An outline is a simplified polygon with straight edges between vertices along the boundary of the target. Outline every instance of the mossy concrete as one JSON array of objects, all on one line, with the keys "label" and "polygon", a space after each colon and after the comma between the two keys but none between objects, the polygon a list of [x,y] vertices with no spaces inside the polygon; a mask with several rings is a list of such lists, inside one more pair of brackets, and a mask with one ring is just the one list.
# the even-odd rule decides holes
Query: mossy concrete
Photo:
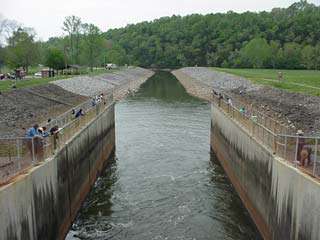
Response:
[{"label": "mossy concrete", "polygon": [[58,152],[50,159],[35,167],[25,174],[18,177],[14,182],[0,188],[0,240],[17,239],[29,240],[38,239],[64,239],[64,238],[82,203],[94,182],[110,156],[112,156],[115,146],[114,111],[114,102],[84,128],[80,131]]},{"label": "mossy concrete", "polygon": [[320,233],[320,185],[318,181],[303,173],[289,164],[274,155],[269,149],[262,145],[235,121],[225,114],[219,109],[212,104],[211,146],[241,198],[261,233],[264,239],[306,239],[315,240],[319,239]]}]

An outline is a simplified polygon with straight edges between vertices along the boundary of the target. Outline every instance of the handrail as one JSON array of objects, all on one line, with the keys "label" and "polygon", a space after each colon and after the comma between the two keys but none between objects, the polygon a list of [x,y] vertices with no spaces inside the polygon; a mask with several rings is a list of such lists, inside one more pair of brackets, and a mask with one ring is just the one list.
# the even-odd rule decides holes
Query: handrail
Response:
[{"label": "handrail", "polygon": [[320,136],[308,136],[292,135],[281,132],[275,132],[267,126],[259,122],[259,118],[255,121],[251,118],[240,112],[240,110],[234,106],[229,104],[225,99],[213,94],[212,97],[212,101],[215,105],[217,107],[236,121],[243,127],[248,130],[249,134],[271,150],[272,154],[276,155],[293,166],[299,169],[313,177],[320,179],[320,159],[318,159],[320,152]]},{"label": "handrail", "polygon": [[78,118],[73,117],[69,118],[65,125],[61,126],[58,133],[45,137],[4,137],[0,138],[0,185],[6,184],[8,182],[13,178],[22,172],[38,163],[43,161],[51,156],[62,147],[78,132],[85,126],[107,109],[113,104],[113,99],[109,99],[108,104],[102,102],[90,107],[84,115]]}]

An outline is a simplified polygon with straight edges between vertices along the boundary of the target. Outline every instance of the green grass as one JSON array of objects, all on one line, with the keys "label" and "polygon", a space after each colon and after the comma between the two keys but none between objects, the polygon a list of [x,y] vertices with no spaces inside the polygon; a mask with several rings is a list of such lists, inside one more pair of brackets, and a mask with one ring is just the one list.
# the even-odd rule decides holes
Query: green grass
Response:
[{"label": "green grass", "polygon": [[[52,81],[69,78],[76,76],[80,76],[78,75],[60,75],[53,78],[33,78],[14,81],[16,80],[1,80],[0,83],[0,91],[4,92],[12,90],[12,86],[16,83],[16,88],[23,88],[47,84]],[[86,74],[81,74],[83,75],[94,76],[105,73],[112,73],[117,71],[117,69],[107,70],[100,68],[98,69],[94,69],[92,73],[90,71]]]},{"label": "green grass", "polygon": [[[298,92],[307,94],[311,95],[320,96],[320,71],[304,70],[285,70],[263,69],[238,69],[216,68],[212,68],[215,70],[225,72],[244,77],[248,79],[257,84],[267,85],[273,87],[282,89],[293,92]],[[280,70],[283,74],[283,80],[280,82],[278,79],[278,73]]]},{"label": "green grass", "polygon": [[115,69],[107,70],[103,68],[99,68],[95,69],[94,67],[93,72],[90,72],[90,70],[88,70],[88,74],[86,75],[92,76],[101,75],[99,74],[108,73],[113,73],[117,71],[118,70],[120,69]]},{"label": "green grass", "polygon": [[60,76],[52,78],[36,78],[21,80],[16,80],[18,81],[12,80],[8,80],[0,81],[0,91],[9,91],[13,89],[12,87],[16,82],[16,88],[22,88],[35,86],[39,85],[43,85],[55,80],[68,78],[73,76],[71,75],[67,75],[65,76]]}]

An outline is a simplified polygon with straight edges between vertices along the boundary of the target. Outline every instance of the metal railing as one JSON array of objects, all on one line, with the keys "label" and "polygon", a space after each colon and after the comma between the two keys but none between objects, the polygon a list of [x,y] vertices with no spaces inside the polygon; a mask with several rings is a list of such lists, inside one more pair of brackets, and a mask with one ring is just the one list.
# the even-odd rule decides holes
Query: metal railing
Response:
[{"label": "metal railing", "polygon": [[310,175],[319,179],[320,177],[320,160],[319,156],[320,152],[320,137],[295,135],[293,129],[253,109],[253,107],[235,100],[229,101],[230,96],[223,94],[213,94],[213,103],[232,119],[233,119],[245,128],[249,134],[269,149],[271,152],[300,170]]},{"label": "metal railing", "polygon": [[[92,100],[93,99],[90,99],[86,101],[64,113],[51,120],[49,123],[44,123],[40,126],[44,126],[48,129],[49,129],[54,126],[58,125],[59,126],[65,126],[66,124],[74,119],[74,114],[73,116],[72,112],[76,112],[81,109],[85,112],[86,112],[91,108],[93,107]],[[105,103],[112,102],[113,100],[113,93],[108,93],[104,94],[104,97],[101,102]]]},{"label": "metal railing", "polygon": [[22,174],[30,168],[51,157],[60,149],[77,133],[97,116],[112,104],[113,100],[113,94],[107,96],[104,100],[94,106],[91,99],[73,109],[77,110],[81,108],[86,112],[83,116],[76,118],[75,117],[71,110],[59,116],[46,125],[47,129],[53,126],[59,126],[59,130],[58,132],[47,137],[37,137],[29,138],[25,137],[7,138],[0,138],[0,185],[4,185],[18,175]]}]

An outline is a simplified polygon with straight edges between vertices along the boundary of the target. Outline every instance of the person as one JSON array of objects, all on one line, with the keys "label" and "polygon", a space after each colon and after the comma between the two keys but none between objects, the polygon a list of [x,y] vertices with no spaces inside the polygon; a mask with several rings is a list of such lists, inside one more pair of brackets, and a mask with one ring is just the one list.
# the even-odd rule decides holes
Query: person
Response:
[{"label": "person", "polygon": [[106,101],[105,97],[103,93],[100,94],[101,101],[102,101],[104,105],[106,105]]},{"label": "person", "polygon": [[30,138],[28,142],[28,147],[30,151],[31,154],[34,153],[34,156],[37,158],[33,160],[39,161],[43,160],[43,138],[40,131],[39,130],[39,125],[37,124],[36,123],[33,127],[28,129],[26,135],[26,137]]},{"label": "person", "polygon": [[98,96],[96,96],[96,104],[99,104],[100,102],[100,97]]},{"label": "person", "polygon": [[30,139],[27,140],[27,148],[28,148],[31,155],[35,154],[34,153],[34,144],[33,139],[34,137],[39,135],[39,134],[38,130],[39,126],[38,124],[34,124],[34,126],[30,128],[26,131],[26,135],[25,136]]},{"label": "person", "polygon": [[246,112],[245,107],[242,107],[239,109],[240,113],[244,115]]},{"label": "person", "polygon": [[301,166],[308,166],[310,162],[310,158],[311,150],[310,148],[306,147],[305,138],[303,138],[304,133],[302,130],[298,130],[297,132],[298,138],[298,145],[297,154],[296,159],[297,157],[297,163]]},{"label": "person", "polygon": [[94,97],[91,102],[92,107],[96,106],[96,99]]},{"label": "person", "polygon": [[83,108],[79,109],[75,116],[75,118],[80,118],[78,117],[84,116],[84,113],[82,109]]},{"label": "person", "polygon": [[38,130],[39,126],[38,124],[34,124],[34,126],[28,129],[26,133],[26,137],[31,138],[36,137],[34,136],[38,136],[40,135]]},{"label": "person", "polygon": [[233,106],[231,98],[228,98],[228,105],[232,107]]},{"label": "person", "polygon": [[217,95],[217,92],[213,89],[212,88],[212,93],[213,95]]},{"label": "person", "polygon": [[57,134],[59,132],[59,128],[58,125],[56,125],[52,127],[49,132],[50,132],[51,135]]},{"label": "person", "polygon": [[58,139],[58,134],[60,130],[58,126],[59,125],[56,125],[52,127],[49,132],[50,132],[50,134],[54,137],[53,140],[54,149],[57,149]]},{"label": "person", "polygon": [[43,127],[38,128],[38,130],[39,134],[43,137],[48,137],[49,135],[49,133],[45,130],[47,129],[45,126]]},{"label": "person", "polygon": [[220,93],[219,92],[218,99],[218,104],[219,108],[221,105],[221,101],[223,98],[222,94]]},{"label": "person", "polygon": [[104,94],[102,92],[99,97],[101,102],[104,100]]}]

